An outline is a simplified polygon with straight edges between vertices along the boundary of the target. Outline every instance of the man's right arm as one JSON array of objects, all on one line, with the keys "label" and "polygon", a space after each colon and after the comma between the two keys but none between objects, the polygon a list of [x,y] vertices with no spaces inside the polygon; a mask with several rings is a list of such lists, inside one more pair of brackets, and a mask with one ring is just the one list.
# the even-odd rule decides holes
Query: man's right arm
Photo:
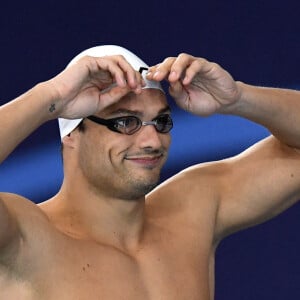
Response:
[{"label": "man's right arm", "polygon": [[48,120],[55,117],[51,108],[51,107],[55,106],[55,100],[52,100],[50,92],[50,87],[45,83],[41,83],[36,86],[21,96],[14,100],[0,107],[0,118],[1,122],[0,131],[0,163],[13,151],[16,146],[35,130],[35,129]]},{"label": "man's right arm", "polygon": [[[103,58],[85,57],[50,80],[42,83],[38,84],[30,90],[14,100],[0,107],[0,163],[28,136],[41,125],[49,120],[59,117],[72,119],[81,118],[93,114],[118,101],[126,94],[130,91],[140,92],[142,84],[142,79],[139,73],[134,70],[121,56],[113,56]],[[0,194],[0,263],[5,259],[3,255],[6,249],[19,244],[13,241],[20,241],[22,229],[22,224],[18,217],[17,209],[25,200],[17,201],[18,196],[4,193]],[[103,94],[103,90],[113,83],[118,83],[113,87]]]},{"label": "man's right arm", "polygon": [[[93,114],[118,101],[126,94],[130,91],[140,92],[142,84],[142,78],[122,57],[116,56],[102,58],[85,57],[50,80],[42,83],[38,84],[30,90],[16,99],[0,107],[0,163],[12,152],[17,145],[37,128],[46,121],[60,117],[72,119],[81,118]],[[113,88],[106,92],[101,92],[113,83],[117,83]]]},{"label": "man's right arm", "polygon": [[[14,150],[16,146],[44,122],[50,119],[51,113],[49,109],[51,101],[50,96],[46,97],[45,95],[49,94],[46,84],[39,84],[26,93],[14,100],[0,107],[0,118],[1,122],[0,131],[0,163]],[[10,204],[13,200],[14,207],[18,205],[12,195],[0,193],[0,263],[5,263],[7,259],[7,253],[14,252],[18,246],[21,236],[21,232],[16,215]]]}]

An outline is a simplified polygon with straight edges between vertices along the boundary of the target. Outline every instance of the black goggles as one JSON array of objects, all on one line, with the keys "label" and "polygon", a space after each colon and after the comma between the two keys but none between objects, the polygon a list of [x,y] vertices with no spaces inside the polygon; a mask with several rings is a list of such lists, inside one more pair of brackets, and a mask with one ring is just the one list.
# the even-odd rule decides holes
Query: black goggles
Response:
[{"label": "black goggles", "polygon": [[168,114],[162,114],[150,121],[141,121],[138,117],[134,116],[126,116],[109,119],[104,119],[94,116],[88,116],[87,118],[92,121],[98,124],[106,126],[109,130],[123,134],[131,135],[138,131],[142,126],[150,125],[154,125],[157,132],[162,133],[167,133],[171,130],[173,126],[173,122],[171,116]]}]

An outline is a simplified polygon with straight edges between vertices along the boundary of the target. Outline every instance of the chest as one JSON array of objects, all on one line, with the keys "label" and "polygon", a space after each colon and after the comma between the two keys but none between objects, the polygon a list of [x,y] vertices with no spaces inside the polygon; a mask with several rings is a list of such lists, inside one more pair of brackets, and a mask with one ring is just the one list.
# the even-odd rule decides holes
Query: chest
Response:
[{"label": "chest", "polygon": [[160,237],[149,246],[145,245],[134,255],[127,255],[111,247],[86,244],[63,244],[61,248],[57,245],[57,251],[49,254],[52,259],[43,262],[44,268],[40,270],[38,278],[44,278],[43,280],[35,279],[36,288],[44,295],[44,299],[127,299],[156,299],[172,300],[179,299],[209,299],[209,274],[213,256],[207,251],[207,247],[201,247],[200,243],[193,245],[181,239],[181,243],[168,236],[163,241]]}]

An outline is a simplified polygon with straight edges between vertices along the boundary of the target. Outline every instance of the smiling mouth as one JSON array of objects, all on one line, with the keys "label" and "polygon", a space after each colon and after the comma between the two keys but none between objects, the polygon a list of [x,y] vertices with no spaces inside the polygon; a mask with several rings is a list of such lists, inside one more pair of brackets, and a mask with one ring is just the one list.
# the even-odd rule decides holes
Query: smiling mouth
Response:
[{"label": "smiling mouth", "polygon": [[156,156],[149,156],[131,157],[126,157],[125,160],[127,160],[142,166],[149,167],[155,167],[160,164],[161,161],[163,156],[161,153],[160,155]]}]

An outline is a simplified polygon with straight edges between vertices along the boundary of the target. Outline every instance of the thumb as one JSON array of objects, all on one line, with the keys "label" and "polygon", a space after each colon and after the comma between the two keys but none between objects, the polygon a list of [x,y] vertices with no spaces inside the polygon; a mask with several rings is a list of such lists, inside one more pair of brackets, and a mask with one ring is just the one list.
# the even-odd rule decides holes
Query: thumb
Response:
[{"label": "thumb", "polygon": [[186,89],[182,84],[181,82],[177,81],[173,83],[170,83],[169,91],[170,95],[174,98],[174,100],[179,107],[184,110],[189,111],[189,106],[190,104],[188,91]]},{"label": "thumb", "polygon": [[174,98],[175,102],[180,106],[181,102],[187,97],[187,92],[185,88],[180,81],[175,81],[177,82],[170,83],[169,90],[170,95]]},{"label": "thumb", "polygon": [[169,91],[170,95],[174,98],[179,98],[183,95],[185,91],[184,92],[183,85],[178,81],[174,82],[170,82]]}]

